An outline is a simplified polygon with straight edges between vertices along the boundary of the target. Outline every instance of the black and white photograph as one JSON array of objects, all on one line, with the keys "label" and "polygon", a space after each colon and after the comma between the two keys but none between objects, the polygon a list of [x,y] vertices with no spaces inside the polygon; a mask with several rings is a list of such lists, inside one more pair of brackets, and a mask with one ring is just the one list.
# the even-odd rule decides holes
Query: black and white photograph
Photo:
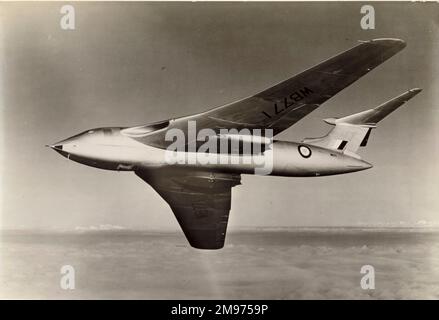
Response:
[{"label": "black and white photograph", "polygon": [[259,300],[251,305],[232,305],[211,309],[175,304],[166,314],[202,318],[211,313],[261,316],[269,309],[263,300],[439,300],[439,4],[435,2],[352,1],[310,2],[221,2],[159,1],[153,2],[11,1],[0,4],[0,300]]}]

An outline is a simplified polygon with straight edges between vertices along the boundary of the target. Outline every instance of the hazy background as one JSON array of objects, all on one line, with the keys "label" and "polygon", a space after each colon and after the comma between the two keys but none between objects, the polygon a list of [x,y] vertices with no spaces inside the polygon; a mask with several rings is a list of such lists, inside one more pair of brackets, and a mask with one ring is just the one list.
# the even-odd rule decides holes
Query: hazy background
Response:
[{"label": "hazy background", "polygon": [[[220,299],[439,299],[439,232],[425,229],[390,229],[300,228],[295,229],[264,231],[229,232],[225,248],[213,251],[192,249],[185,241],[183,234],[179,232],[124,231],[62,232],[55,233],[22,231],[3,232],[1,238],[0,299]],[[61,277],[60,268],[64,265],[72,265],[75,271],[75,290],[62,290],[59,285]],[[359,283],[363,276],[360,272],[362,265],[372,265],[375,270],[375,290],[363,290]]]},{"label": "hazy background", "polygon": [[248,3],[186,3],[182,4],[140,3],[76,3],[76,31],[64,31],[59,28],[61,3],[0,3],[0,51],[1,171],[1,216],[3,229],[102,229],[129,228],[178,230],[177,222],[165,202],[146,184],[131,173],[120,173],[97,170],[69,161],[44,146],[90,128],[104,126],[131,126],[198,112],[253,94],[356,44],[356,40],[365,40],[380,37],[397,37],[407,41],[407,48],[328,102],[278,138],[288,140],[324,135],[330,128],[320,119],[353,113],[375,106],[413,87],[422,87],[424,91],[387,119],[373,132],[367,148],[361,152],[365,159],[374,164],[374,169],[347,175],[311,179],[243,176],[242,185],[234,188],[229,229],[260,226],[419,225],[438,225],[438,144],[439,132],[438,104],[439,66],[439,12],[437,4],[373,3],[376,11],[376,30],[363,31],[360,27],[360,3],[288,3],[278,4]]}]

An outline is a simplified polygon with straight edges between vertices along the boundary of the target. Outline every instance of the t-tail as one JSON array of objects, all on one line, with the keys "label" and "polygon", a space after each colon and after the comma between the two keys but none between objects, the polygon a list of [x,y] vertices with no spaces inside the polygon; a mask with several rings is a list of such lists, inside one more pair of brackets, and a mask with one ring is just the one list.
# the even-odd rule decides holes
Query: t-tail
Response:
[{"label": "t-tail", "polygon": [[359,158],[357,151],[360,147],[365,147],[370,136],[371,130],[377,127],[377,123],[422,91],[422,89],[414,88],[382,104],[375,108],[341,118],[332,118],[323,120],[334,127],[326,136],[319,138],[307,138],[303,140],[303,143],[314,145],[329,149],[337,150],[351,156]]}]

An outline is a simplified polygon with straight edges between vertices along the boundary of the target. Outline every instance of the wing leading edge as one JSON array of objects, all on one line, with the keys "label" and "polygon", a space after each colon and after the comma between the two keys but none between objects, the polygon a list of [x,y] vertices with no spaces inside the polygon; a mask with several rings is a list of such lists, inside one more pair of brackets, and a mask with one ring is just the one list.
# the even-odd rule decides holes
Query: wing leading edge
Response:
[{"label": "wing leading edge", "polygon": [[240,175],[236,174],[210,173],[211,172],[181,170],[181,169],[160,168],[149,170],[139,170],[135,172],[140,178],[152,186],[161,197],[168,203],[175,215],[179,224],[191,246],[200,249],[219,249],[223,247],[225,239],[229,214],[231,206],[231,188],[240,184]]},{"label": "wing leading edge", "polygon": [[317,108],[323,103],[403,49],[406,45],[404,41],[397,39],[385,38],[361,42],[360,44],[329,59],[305,71],[271,87],[253,96],[195,115],[170,120],[166,127],[152,132],[148,131],[143,134],[137,134],[142,127],[136,127],[136,135],[131,134],[132,128],[125,130],[125,134],[143,143],[160,148],[165,148],[172,142],[164,140],[167,131],[174,128],[182,129],[187,134],[189,121],[196,121],[196,131],[206,128],[214,129],[217,134],[220,129],[260,129],[269,128],[273,129],[274,136],[291,126]]}]

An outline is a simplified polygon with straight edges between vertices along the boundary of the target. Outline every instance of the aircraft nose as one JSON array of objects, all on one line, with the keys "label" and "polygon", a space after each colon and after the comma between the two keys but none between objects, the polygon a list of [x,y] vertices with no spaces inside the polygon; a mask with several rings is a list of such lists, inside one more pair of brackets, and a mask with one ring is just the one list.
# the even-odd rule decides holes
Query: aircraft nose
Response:
[{"label": "aircraft nose", "polygon": [[62,144],[58,144],[54,145],[48,144],[50,145],[46,145],[46,147],[49,147],[55,150],[61,151],[63,150],[63,146]]},{"label": "aircraft nose", "polygon": [[45,145],[48,147],[49,147],[63,156],[67,157],[68,153],[64,150],[64,145],[60,143],[56,143],[56,144]]},{"label": "aircraft nose", "polygon": [[55,145],[51,146],[51,148],[57,150],[62,151],[63,149],[63,145],[61,144],[57,144],[59,145]]}]

